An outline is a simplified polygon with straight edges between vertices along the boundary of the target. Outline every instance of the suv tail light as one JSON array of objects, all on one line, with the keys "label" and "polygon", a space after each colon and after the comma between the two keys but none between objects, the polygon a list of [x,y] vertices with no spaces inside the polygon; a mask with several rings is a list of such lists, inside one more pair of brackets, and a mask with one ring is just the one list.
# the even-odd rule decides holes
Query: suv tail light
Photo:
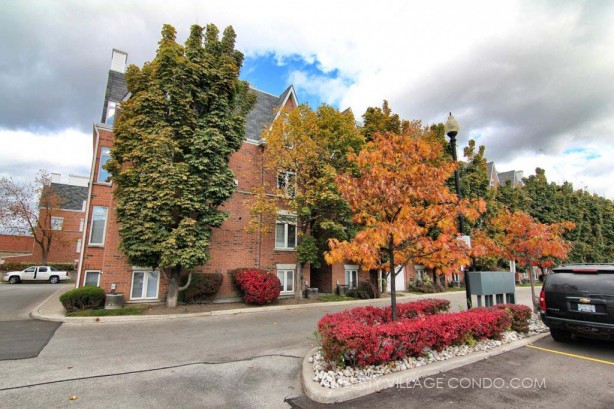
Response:
[{"label": "suv tail light", "polygon": [[546,306],[545,291],[543,287],[542,287],[539,298],[540,304],[540,308],[542,312],[546,312]]}]

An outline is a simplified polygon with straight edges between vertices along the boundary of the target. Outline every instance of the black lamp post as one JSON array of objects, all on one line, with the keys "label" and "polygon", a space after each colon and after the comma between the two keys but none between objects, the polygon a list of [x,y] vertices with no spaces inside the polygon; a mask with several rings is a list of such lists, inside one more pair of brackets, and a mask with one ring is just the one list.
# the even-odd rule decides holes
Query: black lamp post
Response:
[{"label": "black lamp post", "polygon": [[[457,163],[456,139],[459,129],[458,123],[450,112],[450,114],[444,126],[445,132],[450,139],[453,160]],[[472,303],[469,280],[468,277],[468,272],[465,272],[466,300],[468,309],[472,309]],[[459,198],[462,199],[462,194],[460,186],[460,176],[458,166],[455,170],[455,184],[456,192]],[[459,213],[459,230],[461,235],[465,235],[463,216]]]}]

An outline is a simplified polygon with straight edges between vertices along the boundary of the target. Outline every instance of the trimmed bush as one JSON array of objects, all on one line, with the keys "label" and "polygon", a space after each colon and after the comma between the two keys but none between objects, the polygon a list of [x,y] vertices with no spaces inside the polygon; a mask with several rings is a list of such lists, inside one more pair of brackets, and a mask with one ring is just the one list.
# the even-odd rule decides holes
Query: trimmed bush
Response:
[{"label": "trimmed bush", "polygon": [[183,290],[180,294],[182,301],[189,304],[203,303],[210,297],[216,294],[220,290],[223,280],[223,275],[219,273],[193,273],[190,284],[187,289]]},{"label": "trimmed bush", "polygon": [[529,332],[529,327],[528,325],[531,318],[532,311],[531,308],[525,305],[513,304],[498,304],[492,308],[498,309],[502,309],[510,312],[512,321],[511,326],[511,330],[518,332],[527,333]]},{"label": "trimmed bush", "polygon": [[267,273],[266,271],[257,269],[242,269],[236,270],[232,273],[233,281],[242,297],[243,301],[248,304],[252,304],[263,305],[275,301],[279,296],[281,289],[281,283],[276,275]]},{"label": "trimmed bush", "polygon": [[489,338],[498,338],[511,324],[511,316],[508,311],[501,309],[480,309],[456,313],[438,314],[444,309],[449,308],[449,303],[444,303],[445,300],[425,300],[415,303],[400,304],[404,309],[403,318],[393,322],[389,320],[387,309],[364,307],[324,316],[318,324],[318,330],[321,340],[324,359],[344,365],[377,365],[410,356],[417,357],[423,355],[426,348],[439,351],[449,346],[463,344],[473,340]]},{"label": "trimmed bush", "polygon": [[373,284],[369,282],[363,282],[358,284],[358,286],[349,290],[346,295],[350,297],[361,299],[371,299],[376,298],[377,290]]},{"label": "trimmed bush", "polygon": [[104,307],[105,299],[105,293],[103,289],[92,286],[86,286],[74,289],[60,296],[60,301],[66,310],[70,312],[80,311],[90,309],[99,309]]},{"label": "trimmed bush", "polygon": [[[20,271],[32,266],[42,265],[30,262],[6,262],[0,266],[0,270],[5,271]],[[62,271],[75,271],[77,266],[73,263],[47,263],[46,266],[50,266]]]}]

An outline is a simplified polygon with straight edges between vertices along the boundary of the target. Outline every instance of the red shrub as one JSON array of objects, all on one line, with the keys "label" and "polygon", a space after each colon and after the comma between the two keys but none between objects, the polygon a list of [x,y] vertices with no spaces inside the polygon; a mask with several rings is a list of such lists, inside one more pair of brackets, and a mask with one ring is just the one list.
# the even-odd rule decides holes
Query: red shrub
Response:
[{"label": "red shrub", "polygon": [[233,280],[245,303],[262,305],[275,301],[279,296],[281,288],[281,283],[276,275],[270,274],[263,270],[255,269],[242,269],[236,271],[232,274]]},{"label": "red shrub", "polygon": [[[384,321],[375,313],[376,307],[363,308],[327,315],[319,322],[318,329],[321,338],[324,357],[328,360],[353,365],[376,365],[410,356],[422,356],[425,348],[440,350],[449,346],[465,343],[469,335],[475,339],[496,338],[512,324],[509,312],[498,309],[481,309],[455,313],[428,315],[421,315],[417,318],[405,318],[394,322]],[[408,306],[403,307],[412,317],[415,310],[434,312],[434,309]],[[363,320],[356,318],[360,312],[367,312],[369,316]],[[439,300],[427,300],[430,302]]]}]

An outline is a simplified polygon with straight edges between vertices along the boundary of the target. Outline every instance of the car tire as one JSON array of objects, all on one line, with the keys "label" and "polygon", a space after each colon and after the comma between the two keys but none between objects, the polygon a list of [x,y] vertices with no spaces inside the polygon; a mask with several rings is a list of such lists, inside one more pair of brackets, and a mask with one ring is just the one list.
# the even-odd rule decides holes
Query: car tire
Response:
[{"label": "car tire", "polygon": [[49,280],[51,284],[56,284],[60,282],[58,281],[60,281],[58,276],[51,276]]},{"label": "car tire", "polygon": [[553,339],[558,342],[570,342],[572,337],[572,333],[566,330],[556,329],[550,329],[550,332]]},{"label": "car tire", "polygon": [[9,279],[9,283],[12,284],[16,284],[20,283],[20,281],[19,277],[15,276],[11,276]]}]

